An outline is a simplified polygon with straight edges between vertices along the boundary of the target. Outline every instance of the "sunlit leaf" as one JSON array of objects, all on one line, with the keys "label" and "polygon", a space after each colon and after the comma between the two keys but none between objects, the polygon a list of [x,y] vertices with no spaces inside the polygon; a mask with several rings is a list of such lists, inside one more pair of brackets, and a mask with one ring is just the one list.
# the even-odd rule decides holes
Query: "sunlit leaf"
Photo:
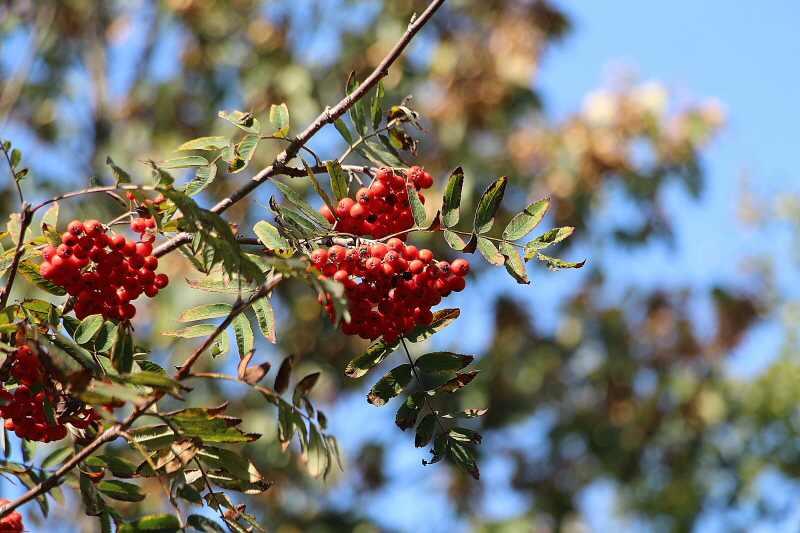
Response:
[{"label": "sunlit leaf", "polygon": [[442,330],[456,319],[460,314],[460,310],[456,308],[449,308],[436,311],[433,315],[433,320],[431,324],[427,326],[418,325],[408,334],[404,337],[411,342],[418,342],[427,338],[437,332]]},{"label": "sunlit leaf", "polygon": [[234,124],[241,129],[247,132],[256,134],[260,134],[260,124],[258,120],[254,118],[252,114],[239,111],[233,111],[229,114],[225,111],[218,112],[218,116]]},{"label": "sunlit leaf", "polygon": [[117,533],[179,533],[181,530],[181,525],[177,517],[170,514],[160,514],[156,515],[149,515],[130,523],[118,525]]},{"label": "sunlit leaf", "polygon": [[508,177],[501,177],[491,184],[482,195],[478,203],[474,220],[474,231],[479,234],[483,234],[491,229],[508,181]]},{"label": "sunlit leaf", "polygon": [[201,150],[215,151],[232,145],[231,141],[228,137],[220,136],[211,136],[209,137],[202,137],[191,140],[184,143],[177,149],[174,151]]},{"label": "sunlit leaf", "polygon": [[364,375],[369,370],[381,362],[399,346],[399,341],[389,344],[381,339],[372,345],[361,354],[352,360],[345,369],[345,375],[352,378],[358,378]]},{"label": "sunlit leaf", "polygon": [[530,282],[527,276],[524,262],[521,257],[518,248],[506,241],[500,242],[499,250],[505,259],[504,264],[510,275],[520,284],[529,284]]},{"label": "sunlit leaf", "polygon": [[502,237],[510,241],[520,239],[526,235],[531,231],[540,223],[546,212],[550,203],[549,197],[532,203],[514,217],[510,222],[503,232]]},{"label": "sunlit leaf", "polygon": [[461,167],[457,167],[451,175],[445,188],[443,199],[441,214],[441,222],[447,228],[451,228],[458,223],[460,216],[460,209],[461,195],[464,178],[464,174]]},{"label": "sunlit leaf", "polygon": [[336,160],[332,160],[330,161],[326,161],[326,167],[331,180],[331,185],[333,193],[337,201],[348,196],[348,182],[340,163]]},{"label": "sunlit leaf", "polygon": [[403,391],[410,381],[413,375],[412,370],[412,365],[408,364],[401,364],[388,372],[372,387],[367,396],[368,402],[376,406],[380,406],[386,404],[388,400],[396,396]]}]

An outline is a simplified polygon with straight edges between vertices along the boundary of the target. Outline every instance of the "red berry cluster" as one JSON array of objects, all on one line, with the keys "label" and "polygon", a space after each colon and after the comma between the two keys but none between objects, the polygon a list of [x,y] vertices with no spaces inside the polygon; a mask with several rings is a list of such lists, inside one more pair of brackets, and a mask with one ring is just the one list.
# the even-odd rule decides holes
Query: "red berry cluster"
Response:
[{"label": "red berry cluster", "polygon": [[[430,188],[433,182],[431,175],[419,167],[415,166],[410,168],[407,174],[400,170],[394,170],[388,167],[380,167],[376,173],[375,179],[368,188],[364,187],[358,190],[354,200],[348,197],[340,200],[335,209],[335,214],[324,204],[319,212],[330,222],[335,223],[334,230],[359,236],[370,235],[377,240],[392,234],[398,234],[413,227],[414,219],[411,210],[406,187],[407,183],[412,183],[417,190]],[[424,196],[420,194],[420,199],[424,204]],[[405,240],[406,234],[402,234],[400,238]]]},{"label": "red berry cluster", "polygon": [[[101,418],[91,406],[79,403],[71,406],[70,414],[61,413],[55,426],[49,424],[44,413],[45,400],[55,406],[57,402],[54,395],[48,392],[48,389],[53,390],[54,386],[45,386],[42,374],[40,360],[36,352],[27,345],[22,345],[13,352],[9,353],[3,366],[5,378],[0,377],[0,383],[10,376],[20,383],[12,392],[0,387],[0,418],[4,419],[4,426],[6,430],[14,432],[17,437],[42,442],[61,440],[67,435],[66,422],[81,430],[87,428],[91,422]],[[120,407],[123,403],[115,403],[102,407],[110,412],[116,407]],[[5,372],[10,367],[9,375]]]},{"label": "red berry cluster", "polygon": [[[0,519],[0,533],[21,533],[24,529],[22,522],[22,515],[16,511],[12,511],[12,512]],[[0,497],[0,506],[10,503],[10,501]]]},{"label": "red berry cluster", "polygon": [[5,369],[11,361],[10,375],[21,384],[12,393],[4,389],[0,389],[0,417],[5,418],[4,427],[9,431],[13,431],[18,437],[44,442],[48,442],[63,439],[67,433],[66,427],[61,424],[52,426],[47,423],[44,413],[44,406],[45,397],[52,403],[54,398],[43,391],[34,394],[30,387],[40,381],[41,375],[39,358],[29,346],[23,345],[9,355],[4,365]]},{"label": "red berry cluster", "polygon": [[[401,334],[408,333],[417,325],[429,325],[434,317],[430,307],[437,305],[445,295],[463,290],[466,284],[464,277],[469,271],[469,263],[463,259],[457,259],[451,263],[444,261],[434,261],[432,251],[405,244],[400,238],[391,238],[385,244],[378,242],[351,248],[335,245],[327,249],[320,248],[313,250],[310,257],[313,264],[322,272],[320,278],[333,280],[343,284],[348,298],[351,322],[341,325],[342,332],[349,335],[357,335],[365,339],[372,339],[382,336],[385,341],[391,343],[397,340]],[[334,320],[334,306],[320,295],[319,300]]]},{"label": "red berry cluster", "polygon": [[[48,245],[42,251],[43,262],[39,269],[43,278],[63,287],[69,295],[74,296],[76,300],[74,307],[76,317],[81,320],[89,315],[100,314],[105,319],[131,319],[136,313],[135,307],[130,303],[143,293],[149,297],[154,297],[160,289],[166,287],[169,281],[165,274],[155,274],[158,264],[157,258],[151,255],[153,237],[137,242],[132,241],[119,234],[109,236],[101,223],[96,220],[78,221],[70,222],[59,246]],[[138,217],[131,220],[131,227],[136,233],[144,234],[154,226],[154,220]]]}]

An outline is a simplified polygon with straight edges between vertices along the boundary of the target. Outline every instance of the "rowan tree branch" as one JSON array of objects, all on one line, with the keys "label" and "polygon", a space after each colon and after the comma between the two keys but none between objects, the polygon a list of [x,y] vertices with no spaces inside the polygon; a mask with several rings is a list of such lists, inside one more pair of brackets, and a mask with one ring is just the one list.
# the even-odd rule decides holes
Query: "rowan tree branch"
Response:
[{"label": "rowan tree branch", "polygon": [[[322,127],[333,122],[349,110],[354,104],[365,96],[388,72],[389,67],[396,61],[415,35],[430,19],[437,10],[444,4],[445,0],[434,0],[420,16],[413,18],[406,31],[396,44],[367,78],[350,94],[346,96],[332,108],[327,108],[275,158],[271,164],[263,169],[241,187],[211,208],[214,213],[221,213],[245,197],[271,177],[293,171],[287,165]],[[153,251],[157,257],[165,254],[190,241],[191,233],[180,233]]]}]

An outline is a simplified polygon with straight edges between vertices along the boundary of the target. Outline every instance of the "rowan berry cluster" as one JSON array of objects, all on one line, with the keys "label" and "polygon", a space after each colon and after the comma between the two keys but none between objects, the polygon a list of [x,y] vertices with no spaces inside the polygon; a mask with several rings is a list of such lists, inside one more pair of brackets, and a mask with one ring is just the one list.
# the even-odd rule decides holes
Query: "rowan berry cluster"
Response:
[{"label": "rowan berry cluster", "polygon": [[[0,519],[0,533],[21,533],[24,529],[22,521],[22,515],[16,511],[12,511],[12,512]],[[10,501],[0,497],[0,506],[10,503]]]},{"label": "rowan berry cluster", "polygon": [[[67,423],[79,429],[84,429],[101,416],[89,405],[72,401],[65,401],[65,396],[51,391],[57,390],[58,385],[44,378],[40,359],[36,352],[27,345],[23,345],[8,354],[0,370],[0,385],[10,377],[19,382],[13,392],[0,387],[0,418],[4,419],[3,423],[6,430],[13,432],[20,438],[26,438],[33,441],[49,442],[63,439],[67,434]],[[60,410],[54,426],[48,423],[45,413],[45,401],[51,406],[54,412]],[[110,412],[123,403],[116,402],[102,408]]]},{"label": "rowan berry cluster", "polygon": [[[418,166],[410,167],[407,174],[400,170],[394,170],[388,167],[381,167],[376,171],[375,179],[369,187],[363,187],[356,192],[355,200],[349,197],[341,199],[335,208],[335,213],[331,212],[327,205],[323,205],[319,212],[330,222],[334,224],[335,231],[361,236],[370,235],[376,239],[381,239],[389,235],[398,234],[413,227],[414,221],[410,206],[406,185],[410,182],[417,190],[430,188],[433,182],[431,175]],[[424,196],[419,193],[420,201],[424,203]],[[406,234],[402,234],[398,237],[405,240]]]},{"label": "rowan berry cluster", "polygon": [[[469,263],[463,259],[457,259],[451,263],[434,260],[432,251],[405,244],[400,238],[391,238],[385,243],[377,242],[350,248],[334,245],[327,249],[320,248],[313,250],[310,256],[312,262],[321,272],[321,279],[332,279],[343,284],[348,298],[351,322],[342,324],[342,332],[349,335],[357,335],[365,339],[374,339],[380,336],[388,343],[395,342],[401,334],[409,333],[416,325],[429,325],[433,319],[432,307],[440,303],[442,298],[453,292],[464,290],[466,283],[464,277],[469,271]],[[320,296],[319,300],[330,314],[333,322],[335,315],[334,308],[331,302]]]},{"label": "rowan berry cluster", "polygon": [[56,247],[48,244],[42,251],[43,262],[40,267],[40,273],[43,278],[63,287],[69,295],[75,297],[75,316],[81,320],[89,315],[100,314],[105,319],[132,319],[137,309],[130,303],[142,294],[152,298],[170,282],[165,274],[155,274],[159,260],[151,255],[153,237],[143,238],[154,226],[153,218],[135,217],[130,224],[131,228],[142,237],[139,242],[132,241],[119,234],[109,236],[101,223],[96,220],[79,221],[73,219],[61,237],[62,244]]}]

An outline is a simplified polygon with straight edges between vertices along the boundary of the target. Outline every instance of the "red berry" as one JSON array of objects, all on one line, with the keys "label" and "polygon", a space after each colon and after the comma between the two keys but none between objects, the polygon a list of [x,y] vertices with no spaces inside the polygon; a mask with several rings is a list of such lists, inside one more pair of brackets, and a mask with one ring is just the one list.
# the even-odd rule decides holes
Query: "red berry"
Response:
[{"label": "red berry", "polygon": [[311,262],[316,266],[320,266],[325,264],[328,259],[328,251],[322,248],[317,248],[311,252],[310,257]]},{"label": "red berry", "polygon": [[157,289],[161,289],[165,288],[168,284],[169,280],[167,275],[163,273],[156,275],[154,281],[154,285]]},{"label": "red berry", "polygon": [[124,248],[126,244],[126,240],[124,236],[120,234],[116,234],[109,238],[108,246],[111,250],[116,251],[120,251]]},{"label": "red berry", "polygon": [[79,236],[84,232],[84,226],[83,222],[76,220],[72,220],[67,226],[67,232],[71,233],[72,235]]},{"label": "red berry", "polygon": [[328,222],[333,223],[335,220],[334,216],[331,211],[329,207],[325,204],[324,204],[320,207],[319,211]]},{"label": "red berry", "polygon": [[136,233],[143,233],[146,229],[146,224],[144,219],[140,217],[134,217],[130,222],[130,229]]},{"label": "red berry", "polygon": [[88,236],[94,238],[98,237],[100,235],[105,233],[105,230],[103,226],[98,220],[91,219],[84,222],[84,233]]},{"label": "red berry", "polygon": [[470,264],[465,260],[460,258],[453,261],[451,265],[452,272],[457,276],[461,277],[465,276],[469,273],[470,269]]},{"label": "red berry", "polygon": [[346,251],[341,245],[334,245],[329,248],[328,253],[328,259],[333,263],[338,263],[345,259]]}]

